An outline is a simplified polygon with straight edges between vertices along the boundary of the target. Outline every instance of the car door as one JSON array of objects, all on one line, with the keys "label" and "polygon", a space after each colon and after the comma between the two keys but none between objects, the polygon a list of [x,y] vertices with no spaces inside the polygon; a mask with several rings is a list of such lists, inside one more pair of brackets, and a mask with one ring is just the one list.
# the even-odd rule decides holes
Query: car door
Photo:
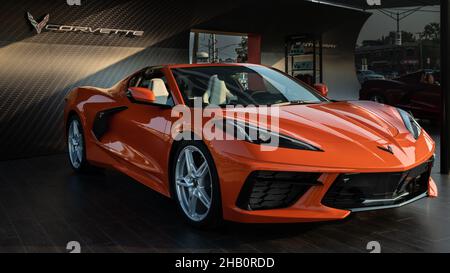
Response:
[{"label": "car door", "polygon": [[440,111],[440,107],[441,89],[439,85],[433,84],[423,83],[419,89],[414,92],[411,96],[410,100],[411,110],[417,117],[426,118],[434,118],[439,116]]},{"label": "car door", "polygon": [[430,83],[422,80],[424,74],[415,73],[417,74],[417,78],[406,83],[408,91],[402,106],[407,110],[411,111],[414,115],[420,118],[430,118],[437,117],[440,112],[440,94],[441,90],[439,85],[436,83]]},{"label": "car door", "polygon": [[152,104],[144,104],[136,102],[129,98],[124,99],[127,109],[116,116],[113,125],[119,139],[112,147],[115,151],[123,160],[122,164],[127,166],[125,172],[132,176],[138,176],[138,180],[158,191],[163,192],[167,192],[167,176],[168,160],[171,143],[171,138],[170,131],[172,122],[171,113],[172,106],[174,106],[173,95],[167,82],[167,78],[164,72],[160,69],[149,69],[141,72],[131,78],[127,87],[142,87],[153,89],[156,98],[156,102]]}]

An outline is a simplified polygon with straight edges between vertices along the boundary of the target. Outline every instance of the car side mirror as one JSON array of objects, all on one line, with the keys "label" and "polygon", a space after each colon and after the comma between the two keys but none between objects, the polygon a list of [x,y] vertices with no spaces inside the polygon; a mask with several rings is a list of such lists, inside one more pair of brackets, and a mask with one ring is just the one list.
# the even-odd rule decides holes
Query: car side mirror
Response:
[{"label": "car side mirror", "polygon": [[327,97],[328,95],[328,90],[329,92],[328,87],[324,84],[314,84],[314,87],[318,93],[320,93],[322,96]]},{"label": "car side mirror", "polygon": [[148,88],[140,87],[132,87],[128,88],[127,96],[129,97],[131,101],[137,103],[150,104],[154,104],[156,101],[155,95],[154,95],[153,91]]}]

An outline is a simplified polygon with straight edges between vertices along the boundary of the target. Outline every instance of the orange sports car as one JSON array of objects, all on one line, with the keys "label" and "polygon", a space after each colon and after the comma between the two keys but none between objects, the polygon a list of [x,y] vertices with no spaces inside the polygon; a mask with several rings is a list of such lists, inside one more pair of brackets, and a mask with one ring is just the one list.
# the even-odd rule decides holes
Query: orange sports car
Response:
[{"label": "orange sports car", "polygon": [[[66,95],[65,118],[68,153],[71,165],[76,172],[86,172],[99,168],[111,168],[120,171],[177,202],[180,212],[187,221],[197,226],[215,226],[223,220],[258,223],[305,222],[343,219],[353,212],[399,207],[423,198],[437,196],[437,189],[430,175],[433,163],[435,147],[434,142],[409,113],[397,108],[368,101],[332,101],[326,98],[327,89],[323,84],[313,88],[273,68],[250,64],[203,64],[199,65],[170,65],[147,67],[129,76],[110,88],[78,87]],[[211,119],[224,121],[212,131],[219,132],[231,127],[242,137],[216,138],[198,136],[196,121],[203,127]],[[211,106],[215,115],[185,118],[189,111],[194,111]],[[273,112],[261,111],[257,120],[246,115],[238,115],[244,110],[256,110],[265,107],[278,110]],[[278,139],[274,147],[267,139]],[[269,127],[269,121],[276,121],[274,126]],[[250,134],[250,129],[256,129],[257,134]]]}]

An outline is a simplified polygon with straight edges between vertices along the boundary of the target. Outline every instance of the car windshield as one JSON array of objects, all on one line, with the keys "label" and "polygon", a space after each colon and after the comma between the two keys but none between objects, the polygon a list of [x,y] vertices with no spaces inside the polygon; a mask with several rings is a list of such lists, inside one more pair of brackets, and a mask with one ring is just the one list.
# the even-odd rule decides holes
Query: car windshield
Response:
[{"label": "car windshield", "polygon": [[193,106],[193,102],[195,98],[200,98],[204,104],[210,104],[222,106],[231,105],[263,105],[320,103],[328,100],[322,97],[311,88],[292,78],[274,69],[261,66],[241,66],[206,66],[179,68],[173,68],[172,70],[179,88],[188,106]]}]

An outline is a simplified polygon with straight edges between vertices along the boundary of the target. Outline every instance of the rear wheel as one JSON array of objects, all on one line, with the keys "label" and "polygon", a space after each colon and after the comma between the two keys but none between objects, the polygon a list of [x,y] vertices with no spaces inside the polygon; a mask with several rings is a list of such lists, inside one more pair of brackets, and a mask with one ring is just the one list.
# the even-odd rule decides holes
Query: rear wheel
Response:
[{"label": "rear wheel", "polygon": [[209,228],[214,227],[220,224],[222,220],[220,190],[217,172],[212,158],[208,150],[204,144],[199,142],[189,141],[180,145],[177,150],[174,160],[172,177],[174,188],[174,196],[180,210],[186,220],[191,224],[195,226]]},{"label": "rear wheel", "polygon": [[86,158],[86,154],[84,133],[82,125],[80,120],[78,116],[73,115],[68,119],[67,136],[67,145],[69,160],[71,167],[77,172],[82,173],[86,173],[99,170],[99,168],[91,166]]}]

